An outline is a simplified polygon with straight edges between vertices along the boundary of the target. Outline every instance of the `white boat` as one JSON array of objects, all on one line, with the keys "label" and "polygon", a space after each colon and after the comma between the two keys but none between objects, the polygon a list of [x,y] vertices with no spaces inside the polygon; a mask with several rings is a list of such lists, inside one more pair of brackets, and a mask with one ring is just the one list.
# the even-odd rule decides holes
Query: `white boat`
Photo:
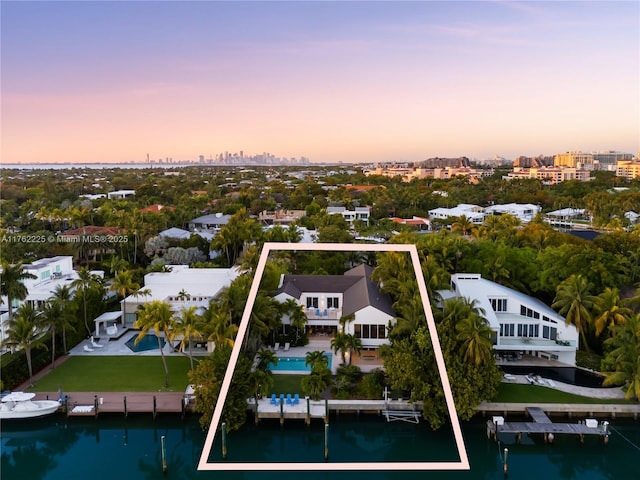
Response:
[{"label": "white boat", "polygon": [[35,393],[14,392],[2,397],[0,405],[0,420],[11,419],[16,419],[33,418],[51,414],[57,411],[60,406],[59,401],[47,400],[31,400],[35,397]]}]

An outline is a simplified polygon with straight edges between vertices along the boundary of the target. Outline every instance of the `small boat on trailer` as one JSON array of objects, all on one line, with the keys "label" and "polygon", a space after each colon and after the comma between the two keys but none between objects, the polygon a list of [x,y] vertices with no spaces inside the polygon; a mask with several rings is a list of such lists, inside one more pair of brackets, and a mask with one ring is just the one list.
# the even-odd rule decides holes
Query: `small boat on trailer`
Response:
[{"label": "small boat on trailer", "polygon": [[12,392],[2,398],[0,404],[0,420],[36,418],[54,413],[60,408],[60,402],[51,400],[33,400],[35,393],[16,392]]}]

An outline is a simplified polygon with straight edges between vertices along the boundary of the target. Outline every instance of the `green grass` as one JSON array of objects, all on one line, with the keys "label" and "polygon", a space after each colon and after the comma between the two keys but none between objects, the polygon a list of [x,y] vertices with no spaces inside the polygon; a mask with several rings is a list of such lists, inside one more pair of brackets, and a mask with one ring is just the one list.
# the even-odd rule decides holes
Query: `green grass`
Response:
[{"label": "green grass", "polygon": [[622,399],[605,399],[585,397],[541,386],[517,384],[510,384],[502,382],[499,387],[499,392],[497,397],[491,402],[506,403],[559,403],[582,404],[616,404],[633,403]]},{"label": "green grass", "polygon": [[294,394],[297,393],[302,396],[301,380],[304,378],[304,375],[278,374],[273,374],[274,384],[271,393],[275,393],[278,395],[281,393],[287,394],[288,393]]},{"label": "green grass", "polygon": [[157,356],[79,356],[70,358],[41,379],[36,384],[30,391],[39,392],[56,392],[60,386],[65,392],[143,392],[166,391],[184,391],[188,383],[189,359],[185,357],[166,357],[169,373],[169,389],[164,389],[164,371],[161,358]]}]

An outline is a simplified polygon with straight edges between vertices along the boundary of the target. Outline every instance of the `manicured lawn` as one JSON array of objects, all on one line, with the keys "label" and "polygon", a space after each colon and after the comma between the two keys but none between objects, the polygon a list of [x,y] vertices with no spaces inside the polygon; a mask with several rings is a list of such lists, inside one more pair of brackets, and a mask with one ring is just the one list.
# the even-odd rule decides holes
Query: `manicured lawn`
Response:
[{"label": "manicured lawn", "polygon": [[500,384],[498,396],[492,402],[519,403],[567,403],[590,404],[607,404],[632,403],[624,400],[603,399],[586,397],[576,395],[545,387],[519,384],[509,384],[504,382]]},{"label": "manicured lawn", "polygon": [[302,397],[302,389],[300,385],[301,380],[303,379],[305,375],[273,374],[274,381],[274,385],[271,393],[275,393],[278,395],[281,393],[287,394],[288,393],[294,394],[297,393]]},{"label": "manicured lawn", "polygon": [[30,391],[38,392],[56,392],[60,386],[65,392],[141,392],[164,391],[184,391],[188,383],[189,359],[185,357],[166,357],[169,373],[169,389],[164,389],[164,372],[161,357],[157,356],[79,356],[70,358],[41,379]]}]

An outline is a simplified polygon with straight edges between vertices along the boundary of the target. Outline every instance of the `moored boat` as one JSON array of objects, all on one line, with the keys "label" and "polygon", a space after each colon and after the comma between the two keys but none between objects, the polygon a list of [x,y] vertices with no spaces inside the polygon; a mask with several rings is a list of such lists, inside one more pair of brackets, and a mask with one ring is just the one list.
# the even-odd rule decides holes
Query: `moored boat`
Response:
[{"label": "moored boat", "polygon": [[60,406],[59,401],[47,400],[33,400],[35,393],[13,392],[1,398],[0,407],[0,420],[13,419],[22,419],[39,417],[51,414],[57,411]]}]

